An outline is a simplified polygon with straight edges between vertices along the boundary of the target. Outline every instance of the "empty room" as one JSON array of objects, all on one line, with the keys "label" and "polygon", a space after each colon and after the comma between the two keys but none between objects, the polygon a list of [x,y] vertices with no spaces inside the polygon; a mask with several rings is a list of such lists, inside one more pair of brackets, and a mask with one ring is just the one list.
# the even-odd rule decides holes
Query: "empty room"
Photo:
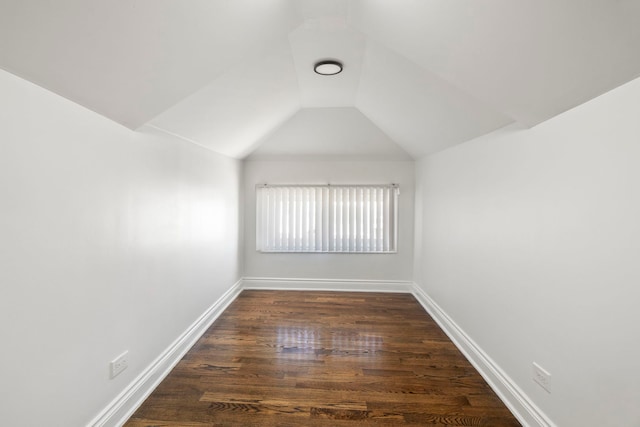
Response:
[{"label": "empty room", "polygon": [[0,0],[0,425],[10,427],[419,426],[640,427],[640,69],[640,0],[127,0]]}]

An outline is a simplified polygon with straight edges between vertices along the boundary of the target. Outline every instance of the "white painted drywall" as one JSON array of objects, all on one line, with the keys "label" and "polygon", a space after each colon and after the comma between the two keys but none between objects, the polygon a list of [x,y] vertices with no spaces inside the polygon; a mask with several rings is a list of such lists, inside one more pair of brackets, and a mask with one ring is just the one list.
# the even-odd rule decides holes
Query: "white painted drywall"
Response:
[{"label": "white painted drywall", "polygon": [[352,107],[344,108],[307,108],[301,109],[263,141],[259,145],[246,159],[253,161],[268,160],[318,160],[329,161],[338,160],[342,161],[359,160],[413,160],[411,156],[398,145],[357,109]]},{"label": "white painted drywall", "polygon": [[[414,191],[414,161],[246,161],[244,168],[245,214],[245,244],[244,275],[248,277],[331,279],[392,280],[411,280],[413,255]],[[255,186],[259,183],[282,184],[367,184],[396,183],[400,184],[398,254],[357,254],[261,253],[256,251],[255,236],[256,213],[255,208]]]},{"label": "white painted drywall", "polygon": [[[527,131],[510,127],[420,160],[416,167],[416,243],[415,280],[509,376],[557,426],[640,426],[640,311],[637,306],[640,295],[640,78]],[[534,361],[551,373],[551,395],[532,382],[532,365]]]},{"label": "white painted drywall", "polygon": [[[241,163],[190,144],[144,131],[134,132],[13,75],[0,70],[0,338],[0,424],[8,426],[83,426],[92,419],[240,277],[239,206]],[[128,349],[130,366],[114,380],[109,380],[109,361]]]}]

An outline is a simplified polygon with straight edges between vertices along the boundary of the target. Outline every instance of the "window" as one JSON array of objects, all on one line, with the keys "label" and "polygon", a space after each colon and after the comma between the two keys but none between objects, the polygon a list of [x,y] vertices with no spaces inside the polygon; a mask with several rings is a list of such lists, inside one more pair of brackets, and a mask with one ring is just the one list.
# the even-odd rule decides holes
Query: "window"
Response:
[{"label": "window", "polygon": [[396,253],[397,235],[397,199],[400,191],[398,185],[356,185],[340,186],[258,185],[256,189],[257,200],[256,235],[257,250],[263,252],[329,252],[352,253]]}]

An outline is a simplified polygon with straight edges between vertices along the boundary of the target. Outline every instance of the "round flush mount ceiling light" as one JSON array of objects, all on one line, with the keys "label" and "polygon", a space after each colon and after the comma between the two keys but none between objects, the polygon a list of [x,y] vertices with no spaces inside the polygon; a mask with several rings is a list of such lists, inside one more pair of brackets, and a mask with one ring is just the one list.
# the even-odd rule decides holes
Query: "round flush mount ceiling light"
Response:
[{"label": "round flush mount ceiling light", "polygon": [[341,72],[343,69],[342,63],[334,60],[326,60],[318,62],[314,65],[314,70],[317,74],[324,75],[335,75]]}]

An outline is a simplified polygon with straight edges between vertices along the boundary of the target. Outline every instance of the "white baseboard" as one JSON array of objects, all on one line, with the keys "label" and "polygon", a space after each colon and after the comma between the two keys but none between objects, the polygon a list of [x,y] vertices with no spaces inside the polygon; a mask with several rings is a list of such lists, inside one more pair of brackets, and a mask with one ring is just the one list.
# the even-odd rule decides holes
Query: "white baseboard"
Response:
[{"label": "white baseboard", "polygon": [[121,426],[135,411],[167,375],[224,310],[235,300],[242,290],[242,280],[241,279],[214,303],[179,337],[135,379],[99,414],[89,423],[87,427],[102,427]]},{"label": "white baseboard", "polygon": [[345,291],[368,292],[388,292],[411,293],[478,371],[505,404],[525,427],[557,427],[548,418],[491,358],[452,320],[440,306],[427,295],[425,291],[413,282],[407,281],[397,281],[338,279],[274,278],[244,277],[235,284],[221,297],[99,414],[89,423],[87,427],[117,427],[122,425],[133,413],[217,318],[240,293],[244,289]]},{"label": "white baseboard", "polygon": [[491,358],[466,334],[464,330],[453,321],[439,305],[428,296],[424,290],[414,283],[412,293],[429,314],[482,376],[519,421],[526,427],[557,427],[554,423],[550,420]]},{"label": "white baseboard", "polygon": [[297,278],[274,278],[246,277],[242,279],[242,285],[243,289],[295,290],[343,291],[370,292],[388,292],[411,293],[413,288],[413,282],[407,281],[362,280],[356,279],[319,279]]}]

